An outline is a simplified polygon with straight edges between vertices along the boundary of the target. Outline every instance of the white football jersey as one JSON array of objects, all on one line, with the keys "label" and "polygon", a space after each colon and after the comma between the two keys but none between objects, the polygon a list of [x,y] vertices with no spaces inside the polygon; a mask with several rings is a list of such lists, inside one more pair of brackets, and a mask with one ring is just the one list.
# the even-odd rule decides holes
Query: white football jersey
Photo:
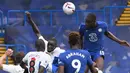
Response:
[{"label": "white football jersey", "polygon": [[31,72],[36,73],[38,73],[39,67],[40,65],[44,67],[45,69],[49,63],[51,60],[51,59],[50,55],[49,55],[44,52],[39,52],[35,51],[37,52],[31,52],[27,53],[27,55],[23,58],[23,62],[27,64],[29,73]]},{"label": "white football jersey", "polygon": [[59,57],[60,54],[66,51],[62,49],[59,48],[61,47],[56,47],[53,52],[49,53],[50,57],[51,55],[52,63],[55,57]]},{"label": "white football jersey", "polygon": [[22,66],[18,65],[9,65],[3,64],[3,70],[10,73],[24,73],[24,69],[20,67]]},{"label": "white football jersey", "polygon": [[[58,60],[58,58],[61,52],[62,53],[66,51],[62,49],[59,48],[61,47],[56,47],[53,52],[51,52],[47,53],[51,56],[51,61],[47,67],[47,69],[46,67],[47,73],[52,73],[53,69],[52,66],[52,62],[53,64],[54,60]],[[47,52],[47,47],[48,41],[46,40],[45,39],[43,36],[41,36],[37,39],[42,39],[45,43],[45,52]]]},{"label": "white football jersey", "polygon": [[[58,47],[56,47],[54,51],[50,53],[49,53],[51,57],[51,61],[47,67],[47,69],[46,67],[47,73],[53,73],[53,70],[54,71],[56,70],[53,69],[53,65],[52,65],[54,61],[57,61],[57,65],[58,63],[58,58],[61,53],[65,52],[65,50],[61,49]],[[55,64],[56,64],[56,63],[55,62]],[[57,73],[55,72],[54,73]]]}]

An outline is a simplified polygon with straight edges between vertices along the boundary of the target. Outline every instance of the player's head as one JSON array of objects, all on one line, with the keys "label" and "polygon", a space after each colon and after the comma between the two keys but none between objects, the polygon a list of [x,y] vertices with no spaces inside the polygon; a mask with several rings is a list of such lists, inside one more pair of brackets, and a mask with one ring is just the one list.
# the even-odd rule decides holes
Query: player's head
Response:
[{"label": "player's head", "polygon": [[86,18],[85,21],[87,27],[92,28],[96,26],[96,15],[92,13],[89,13]]},{"label": "player's head", "polygon": [[48,52],[52,52],[57,46],[57,40],[54,38],[52,38],[48,40],[47,50]]},{"label": "player's head", "polygon": [[80,48],[81,48],[81,43],[80,36],[78,32],[73,31],[73,33],[72,31],[69,35],[69,43],[71,48],[75,47]]},{"label": "player's head", "polygon": [[24,56],[25,56],[24,52],[19,52],[14,56],[15,60],[14,64],[16,64],[16,65],[21,63]]},{"label": "player's head", "polygon": [[39,51],[44,51],[45,49],[45,44],[43,40],[42,39],[38,39],[37,41],[36,39],[35,46],[38,52]]}]

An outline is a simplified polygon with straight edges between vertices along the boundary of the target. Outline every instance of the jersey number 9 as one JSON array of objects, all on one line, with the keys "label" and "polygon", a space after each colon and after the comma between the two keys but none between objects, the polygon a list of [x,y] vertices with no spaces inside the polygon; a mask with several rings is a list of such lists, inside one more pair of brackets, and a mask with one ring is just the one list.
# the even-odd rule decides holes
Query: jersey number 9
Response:
[{"label": "jersey number 9", "polygon": [[76,59],[74,59],[71,64],[73,68],[74,68],[76,69],[75,73],[79,73],[81,67],[81,63],[80,60]]}]

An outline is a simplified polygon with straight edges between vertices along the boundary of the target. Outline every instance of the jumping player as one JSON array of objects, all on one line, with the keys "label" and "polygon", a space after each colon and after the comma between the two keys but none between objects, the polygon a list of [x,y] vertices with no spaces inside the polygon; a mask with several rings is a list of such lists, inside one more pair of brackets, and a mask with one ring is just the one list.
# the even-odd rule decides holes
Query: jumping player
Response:
[{"label": "jumping player", "polygon": [[91,13],[87,15],[85,22],[85,24],[82,24],[80,27],[79,32],[81,36],[81,40],[84,42],[82,44],[84,49],[87,50],[88,50],[91,55],[93,61],[96,62],[97,65],[100,70],[103,70],[104,62],[104,51],[102,51],[103,47],[103,39],[104,35],[111,39],[112,40],[120,44],[120,45],[127,46],[129,47],[130,45],[129,43],[123,40],[121,40],[116,37],[109,31],[108,32],[108,27],[106,23],[102,21],[96,21],[96,16],[93,14]]},{"label": "jumping player", "polygon": [[[38,38],[38,39],[42,39],[45,43],[45,52],[48,52],[50,55],[52,59],[52,61],[47,68],[47,72],[50,73],[48,72],[52,73],[55,73],[57,71],[54,71],[57,70],[58,62],[58,60],[59,54],[64,52],[64,50],[59,48],[58,46],[57,48],[57,40],[54,38],[52,38],[47,41],[41,34],[38,28],[34,22],[31,17],[31,15],[27,10],[26,14],[28,19],[28,21],[32,27],[32,28],[34,32]],[[56,67],[54,68],[52,68],[52,63],[53,65],[53,67]],[[56,70],[52,70],[54,69],[55,69]]]},{"label": "jumping player", "polygon": [[102,71],[98,71],[95,67],[95,63],[91,60],[89,52],[84,50],[81,50],[81,43],[80,36],[78,32],[71,32],[69,35],[69,40],[70,48],[72,49],[70,49],[65,52],[60,54],[59,59],[59,64],[58,73],[85,73],[87,66],[88,65],[92,73],[102,73]]},{"label": "jumping player", "polygon": [[[28,72],[31,73],[44,73],[45,71],[45,69],[51,60],[51,59],[50,55],[49,55],[44,52],[45,48],[45,44],[44,41],[43,41],[40,39],[38,39],[35,44],[37,51],[27,53],[25,57],[23,59],[21,64],[20,64],[22,68],[26,69],[28,67]],[[25,66],[26,64],[27,66],[27,67]]]}]

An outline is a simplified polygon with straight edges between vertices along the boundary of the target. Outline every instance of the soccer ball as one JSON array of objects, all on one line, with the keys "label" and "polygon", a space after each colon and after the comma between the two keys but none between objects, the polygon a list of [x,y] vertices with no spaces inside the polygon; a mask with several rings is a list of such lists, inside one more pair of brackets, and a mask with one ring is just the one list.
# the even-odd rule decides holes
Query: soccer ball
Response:
[{"label": "soccer ball", "polygon": [[63,6],[63,10],[65,14],[70,15],[74,13],[75,9],[75,5],[71,2],[66,2]]}]

